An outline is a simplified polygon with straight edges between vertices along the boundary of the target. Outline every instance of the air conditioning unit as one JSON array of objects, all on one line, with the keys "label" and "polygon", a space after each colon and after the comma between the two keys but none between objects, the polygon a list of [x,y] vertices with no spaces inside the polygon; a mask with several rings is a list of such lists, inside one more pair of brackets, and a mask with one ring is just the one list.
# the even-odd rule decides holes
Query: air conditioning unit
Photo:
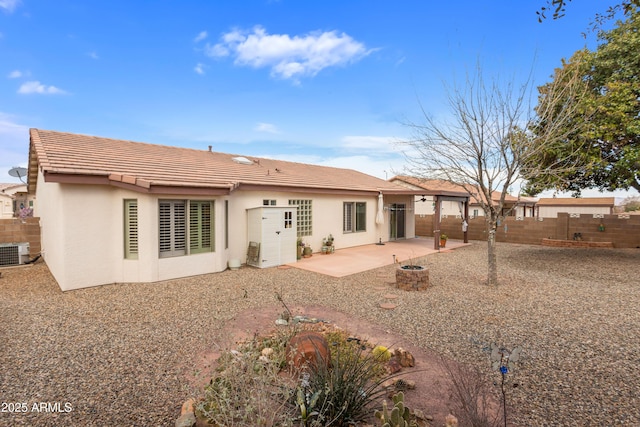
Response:
[{"label": "air conditioning unit", "polygon": [[29,243],[12,243],[10,244],[0,244],[0,267],[20,265],[23,264],[29,260]]}]

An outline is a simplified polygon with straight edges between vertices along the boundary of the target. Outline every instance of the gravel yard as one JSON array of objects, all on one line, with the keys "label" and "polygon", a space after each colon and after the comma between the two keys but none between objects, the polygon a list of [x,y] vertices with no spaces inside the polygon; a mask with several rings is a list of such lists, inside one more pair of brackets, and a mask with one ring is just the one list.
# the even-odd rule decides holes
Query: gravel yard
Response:
[{"label": "gravel yard", "polygon": [[219,331],[223,323],[244,309],[278,304],[274,292],[279,292],[288,305],[323,305],[391,329],[415,343],[490,372],[488,345],[493,341],[510,348],[521,345],[523,352],[515,378],[520,386],[507,392],[514,412],[513,426],[558,426],[640,425],[640,249],[563,249],[498,243],[498,260],[502,285],[491,289],[481,284],[486,275],[486,243],[476,241],[470,246],[418,259],[430,269],[431,288],[424,292],[398,292],[396,310],[382,310],[378,306],[387,291],[380,289],[394,273],[393,265],[340,279],[295,269],[256,269],[248,267],[235,271],[149,284],[119,284],[62,293],[43,263],[24,268],[4,269],[0,281],[0,385],[1,402],[0,426],[173,426],[183,401],[194,392],[185,377],[193,374],[196,355],[222,341]]}]

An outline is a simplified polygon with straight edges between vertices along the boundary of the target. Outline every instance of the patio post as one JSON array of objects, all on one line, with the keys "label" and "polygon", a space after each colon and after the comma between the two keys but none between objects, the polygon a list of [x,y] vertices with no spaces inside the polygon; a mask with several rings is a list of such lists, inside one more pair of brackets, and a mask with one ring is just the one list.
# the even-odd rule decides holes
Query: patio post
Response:
[{"label": "patio post", "polygon": [[466,198],[464,204],[464,219],[467,223],[467,227],[464,231],[463,236],[463,241],[464,243],[468,243],[468,233],[469,213],[469,198]]},{"label": "patio post", "polygon": [[434,221],[434,250],[438,250],[440,249],[441,219],[440,217],[441,213],[441,200],[439,196],[434,196],[435,207],[434,216],[433,223]]}]

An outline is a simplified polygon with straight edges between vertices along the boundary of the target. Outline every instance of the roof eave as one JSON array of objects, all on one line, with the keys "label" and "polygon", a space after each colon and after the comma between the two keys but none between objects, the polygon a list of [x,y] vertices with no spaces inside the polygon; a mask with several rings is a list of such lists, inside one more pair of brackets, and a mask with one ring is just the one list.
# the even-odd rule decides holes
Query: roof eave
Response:
[{"label": "roof eave", "polygon": [[140,193],[175,195],[197,195],[201,196],[218,195],[228,195],[235,186],[227,183],[213,184],[204,184],[196,185],[190,184],[155,182],[138,178],[116,174],[91,174],[45,171],[44,176],[45,182],[52,182],[66,184],[93,185],[106,185],[126,189]]}]

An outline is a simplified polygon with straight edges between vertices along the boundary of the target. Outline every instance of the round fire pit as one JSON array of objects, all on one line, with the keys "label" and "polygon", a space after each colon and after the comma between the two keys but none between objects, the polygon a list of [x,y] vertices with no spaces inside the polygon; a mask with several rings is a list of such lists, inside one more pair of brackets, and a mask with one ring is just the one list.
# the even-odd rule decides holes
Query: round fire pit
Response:
[{"label": "round fire pit", "polygon": [[396,288],[409,291],[419,291],[426,290],[429,285],[429,278],[428,269],[422,266],[414,265],[406,265],[396,268]]}]

